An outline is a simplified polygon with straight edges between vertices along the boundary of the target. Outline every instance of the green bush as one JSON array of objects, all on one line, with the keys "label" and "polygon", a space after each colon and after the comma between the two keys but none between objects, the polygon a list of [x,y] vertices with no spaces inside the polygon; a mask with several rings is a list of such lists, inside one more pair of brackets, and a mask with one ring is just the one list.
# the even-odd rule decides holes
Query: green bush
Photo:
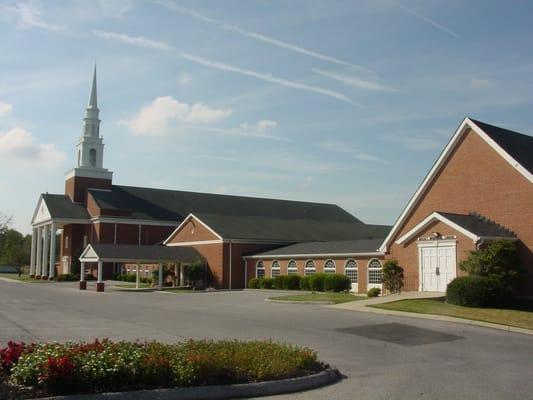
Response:
[{"label": "green bush", "polygon": [[480,276],[493,278],[502,282],[504,286],[512,287],[516,281],[517,276],[522,272],[522,268],[515,242],[507,240],[500,240],[490,243],[485,247],[475,251],[471,251],[468,257],[460,263],[460,269],[472,276]]},{"label": "green bush", "polygon": [[288,275],[279,275],[273,278],[273,288],[276,289],[280,290],[284,289],[285,283],[287,276]]},{"label": "green bush", "polygon": [[254,289],[258,289],[260,286],[260,278],[253,278],[249,280],[248,284],[248,288]]},{"label": "green bush", "polygon": [[372,288],[368,290],[367,295],[369,297],[378,297],[381,293],[381,289],[379,288]]},{"label": "green bush", "polygon": [[351,283],[350,279],[346,276],[341,274],[326,274],[323,283],[324,291],[334,292],[338,292],[349,291],[351,288]]},{"label": "green bush", "polygon": [[89,343],[36,343],[29,345],[10,342],[7,348],[0,348],[0,354],[16,354],[8,359],[9,365],[3,363],[4,358],[0,358],[0,369],[6,371],[10,384],[39,388],[39,394],[50,396],[74,393],[92,393],[198,385],[234,384],[292,378],[318,372],[325,367],[317,359],[316,352],[306,348],[266,341],[232,341],[190,340],[174,344],[164,344],[156,342],[114,342],[106,339]]},{"label": "green bush", "polygon": [[72,274],[59,274],[56,278],[57,281],[77,281],[81,278],[79,276]]},{"label": "green bush", "polygon": [[299,290],[300,288],[300,283],[302,279],[302,277],[298,275],[287,275],[284,280],[283,283],[283,289],[286,290]]},{"label": "green bush", "polygon": [[262,289],[273,289],[274,280],[272,278],[266,277],[262,279],[260,279],[259,283],[259,287]]},{"label": "green bush", "polygon": [[303,276],[305,277],[300,277],[299,286],[301,290],[311,290],[310,283],[310,277],[312,276]]},{"label": "green bush", "polygon": [[511,289],[501,281],[496,278],[481,276],[464,276],[462,277],[457,277],[448,284],[446,292],[446,301],[451,304],[474,307],[483,307],[500,306],[505,305],[511,296]]},{"label": "green bush", "polygon": [[389,260],[384,263],[382,271],[382,281],[385,289],[392,293],[400,293],[404,286],[404,272],[403,268],[399,266],[397,260]]},{"label": "green bush", "polygon": [[310,290],[315,291],[324,291],[324,280],[326,276],[326,274],[322,273],[316,273],[310,276],[309,277],[309,286]]}]

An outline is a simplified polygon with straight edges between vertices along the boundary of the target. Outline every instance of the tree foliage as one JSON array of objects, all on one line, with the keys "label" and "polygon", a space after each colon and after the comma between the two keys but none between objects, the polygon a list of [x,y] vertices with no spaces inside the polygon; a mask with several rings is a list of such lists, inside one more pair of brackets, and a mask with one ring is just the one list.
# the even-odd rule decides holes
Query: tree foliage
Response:
[{"label": "tree foliage", "polygon": [[205,266],[203,262],[196,262],[185,266],[184,273],[186,279],[195,287],[199,287],[203,285],[205,274]]},{"label": "tree foliage", "polygon": [[389,260],[384,263],[382,274],[382,281],[385,287],[389,292],[394,293],[400,293],[404,286],[404,271],[402,267],[400,267],[397,260]]},{"label": "tree foliage", "polygon": [[516,278],[522,270],[517,249],[515,242],[507,240],[499,240],[491,243],[485,247],[471,252],[469,256],[460,263],[460,269],[473,276],[479,276],[493,278],[499,280],[505,285],[512,286]]}]

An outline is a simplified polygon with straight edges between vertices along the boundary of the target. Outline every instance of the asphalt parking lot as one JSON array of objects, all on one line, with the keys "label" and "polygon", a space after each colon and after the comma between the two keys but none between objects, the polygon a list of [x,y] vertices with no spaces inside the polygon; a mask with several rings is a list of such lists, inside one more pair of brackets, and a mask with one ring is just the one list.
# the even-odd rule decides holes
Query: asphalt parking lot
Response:
[{"label": "asphalt parking lot", "polygon": [[206,338],[270,339],[308,346],[317,350],[321,359],[339,368],[346,378],[335,385],[305,393],[273,397],[281,399],[533,399],[533,336],[529,336],[467,325],[356,312],[313,305],[268,303],[263,300],[274,292],[252,291],[176,294],[153,292],[138,293],[109,291],[102,293],[78,291],[73,283],[52,283],[28,284],[0,281],[0,344],[13,340],[33,341],[38,340],[90,340],[96,338],[129,339],[154,339],[169,342],[191,337]]}]

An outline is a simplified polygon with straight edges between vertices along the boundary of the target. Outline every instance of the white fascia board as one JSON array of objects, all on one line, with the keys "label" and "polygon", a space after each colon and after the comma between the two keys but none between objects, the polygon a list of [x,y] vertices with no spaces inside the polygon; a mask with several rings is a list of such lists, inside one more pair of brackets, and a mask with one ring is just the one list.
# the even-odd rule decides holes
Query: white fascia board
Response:
[{"label": "white fascia board", "polygon": [[87,246],[82,252],[79,258],[81,262],[93,261],[94,260],[98,261],[98,257],[93,248],[91,244],[88,244]]},{"label": "white fascia board", "polygon": [[360,253],[339,253],[317,254],[283,254],[263,255],[259,255],[243,256],[242,259],[264,259],[287,258],[319,258],[334,257],[332,258],[341,257],[347,257],[370,256],[382,256],[386,255],[382,252],[362,252]]},{"label": "white fascia board", "polygon": [[446,218],[437,212],[434,212],[431,214],[398,239],[395,243],[398,244],[402,244],[411,239],[421,230],[425,228],[434,222],[438,221],[442,222],[466,236],[476,242],[481,238],[479,236],[467,230],[461,226]]},{"label": "white fascia board", "polygon": [[177,223],[172,222],[168,222],[153,220],[145,220],[130,218],[113,217],[105,216],[96,216],[91,218],[92,223],[105,223],[139,225],[163,226],[167,226],[171,227],[176,226]]},{"label": "white fascia board", "polygon": [[163,243],[163,245],[167,245],[168,242],[173,239],[176,234],[192,219],[194,219],[202,225],[212,233],[221,241],[224,239],[216,232],[205,223],[194,215],[195,214],[190,213],[178,226],[168,237]]},{"label": "white fascia board", "polygon": [[182,247],[198,245],[219,244],[225,243],[225,241],[219,240],[207,240],[203,241],[184,242],[176,243],[167,243],[169,244],[162,243],[166,246],[171,247]]},{"label": "white fascia board", "polygon": [[40,195],[36,207],[32,216],[31,223],[33,225],[42,202],[44,201],[42,195]]},{"label": "white fascia board", "polygon": [[78,224],[90,224],[91,222],[90,220],[86,219],[79,219],[59,218],[49,218],[49,219],[35,223],[32,223],[32,227],[35,228],[39,227],[53,223],[55,223],[59,225]]}]

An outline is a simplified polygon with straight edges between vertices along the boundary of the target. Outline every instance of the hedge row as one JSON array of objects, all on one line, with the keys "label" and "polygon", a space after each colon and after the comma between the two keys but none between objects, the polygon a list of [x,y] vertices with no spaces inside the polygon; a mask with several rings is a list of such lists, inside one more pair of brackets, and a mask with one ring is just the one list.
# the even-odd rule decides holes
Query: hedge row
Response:
[{"label": "hedge row", "polygon": [[251,278],[248,283],[248,288],[274,289],[289,290],[302,290],[321,291],[336,292],[349,291],[351,288],[351,282],[349,278],[341,274],[333,274],[317,273],[312,275],[303,277],[296,275],[282,275],[271,278]]},{"label": "hedge row", "polygon": [[45,343],[27,344],[10,342],[6,348],[0,348],[0,366],[8,376],[9,383],[21,387],[31,387],[38,391],[44,391],[49,395],[76,393],[91,393],[199,385],[234,384],[292,378],[310,374],[325,368],[318,360],[315,352],[307,348],[267,341],[224,341],[190,340],[175,344],[164,344],[157,342],[114,342],[107,340],[88,343]]},{"label": "hedge row", "polygon": [[[118,274],[114,276],[115,280],[127,282],[136,282],[136,274]],[[140,283],[144,283],[151,284],[153,281],[153,279],[148,277],[139,277],[139,281]]]},{"label": "hedge row", "polygon": [[508,302],[512,295],[511,289],[503,283],[501,279],[483,276],[464,276],[462,277],[457,277],[448,284],[446,292],[446,301],[451,304],[474,307],[495,307],[504,305]]}]

